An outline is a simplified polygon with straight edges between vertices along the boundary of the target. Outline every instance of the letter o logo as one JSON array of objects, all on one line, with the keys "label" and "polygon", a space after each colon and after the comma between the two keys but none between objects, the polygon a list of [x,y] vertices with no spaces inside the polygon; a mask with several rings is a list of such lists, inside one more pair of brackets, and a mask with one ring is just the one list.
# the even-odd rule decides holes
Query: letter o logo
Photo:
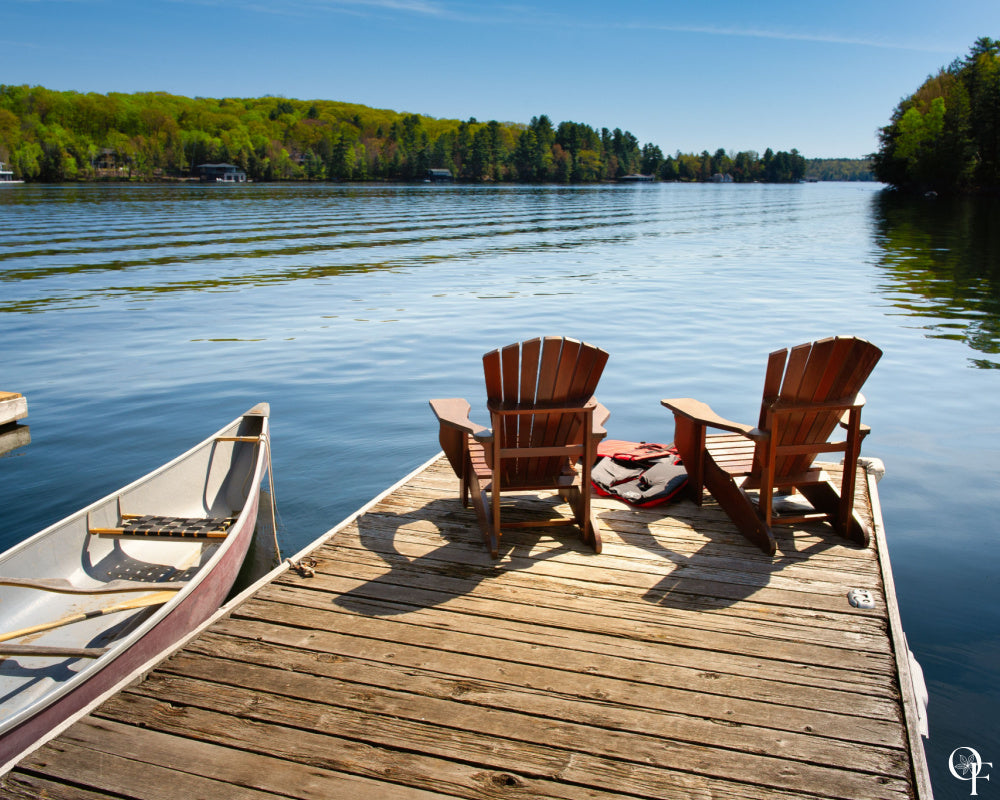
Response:
[{"label": "letter o logo", "polygon": [[[966,781],[971,781],[971,796],[978,796],[976,780],[990,780],[990,775],[979,776],[984,765],[993,767],[992,762],[984,762],[978,752],[972,747],[963,746],[953,750],[949,758],[949,770],[955,779]],[[968,756],[961,752],[967,750]]]}]

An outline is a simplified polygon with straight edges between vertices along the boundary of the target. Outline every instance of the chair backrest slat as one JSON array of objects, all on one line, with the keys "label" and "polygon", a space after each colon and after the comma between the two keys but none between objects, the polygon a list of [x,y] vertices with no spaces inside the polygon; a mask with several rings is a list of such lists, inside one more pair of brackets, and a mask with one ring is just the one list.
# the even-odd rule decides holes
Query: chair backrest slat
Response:
[{"label": "chair backrest slat", "polygon": [[[592,397],[609,355],[604,351],[576,340],[560,337],[545,337],[514,344],[486,354],[483,359],[488,402],[495,407],[524,407],[564,404],[583,404]],[[538,413],[503,416],[500,424],[493,423],[497,447],[540,447],[563,446],[580,437],[579,423],[566,415],[547,413],[540,409]],[[566,458],[506,458],[501,465],[501,482],[507,484],[540,482],[562,471]]]},{"label": "chair backrest slat", "polygon": [[[564,342],[561,338],[547,337],[543,341],[542,352],[537,374],[537,389],[534,399],[535,403],[553,403],[559,401],[565,378],[564,374],[565,368],[563,359]],[[524,417],[532,426],[531,446],[540,447],[557,443],[556,433],[558,426],[558,418],[551,415],[532,415]],[[525,459],[520,465],[525,473],[525,480],[529,482],[539,482],[544,475],[550,474],[554,467],[554,459],[547,458]]]},{"label": "chair backrest slat", "polygon": [[[780,416],[775,445],[804,445],[825,443],[838,425],[844,410],[817,408],[800,408],[804,405],[850,400],[857,395],[881,356],[881,351],[871,343],[854,337],[835,337],[801,345],[788,350],[775,351],[769,357],[758,427],[773,432],[776,415]],[[809,469],[818,452],[776,458],[774,480]],[[755,472],[761,468],[763,446],[759,446],[755,459]],[[781,408],[793,405],[798,408],[783,412]]]},{"label": "chair backrest slat", "polygon": [[764,429],[766,422],[765,414],[768,402],[777,398],[780,391],[788,355],[787,348],[771,352],[768,359],[763,390],[763,400],[758,427]]},{"label": "chair backrest slat", "polygon": [[[827,393],[832,383],[826,376],[832,365],[835,339],[824,339],[811,344],[793,348],[792,355],[779,398],[783,401],[797,404],[822,401],[831,398]],[[781,430],[777,444],[802,444],[821,441],[825,442],[835,426],[841,412],[821,412],[801,411],[791,416]],[[801,455],[779,460],[776,472],[782,474],[807,469],[814,456]]]},{"label": "chair backrest slat", "polygon": [[[836,339],[819,341],[814,346],[811,356],[814,385],[811,399],[815,402],[833,401],[855,396],[860,388],[860,383],[852,390],[856,360],[855,351],[861,349],[857,346],[867,344],[859,340],[840,337]],[[843,411],[826,411],[803,415],[799,428],[797,441],[814,442],[825,442],[836,428]],[[809,465],[800,457],[790,468],[806,469]]]}]

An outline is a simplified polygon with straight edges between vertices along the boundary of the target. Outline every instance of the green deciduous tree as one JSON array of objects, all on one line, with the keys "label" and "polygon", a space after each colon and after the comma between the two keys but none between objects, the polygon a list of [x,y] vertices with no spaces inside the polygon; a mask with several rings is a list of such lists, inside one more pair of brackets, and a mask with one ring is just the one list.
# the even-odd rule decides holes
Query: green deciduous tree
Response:
[{"label": "green deciduous tree", "polygon": [[965,59],[960,59],[926,79],[914,94],[902,100],[892,113],[890,123],[879,131],[880,148],[872,157],[874,172],[878,178],[898,188],[917,191],[951,192],[978,189],[1000,190],[1000,43],[984,36],[976,42]]},{"label": "green deciduous tree", "polygon": [[[200,163],[231,162],[243,168],[253,180],[421,180],[429,168],[445,168],[466,181],[586,182],[614,180],[636,171],[668,180],[706,180],[727,162],[725,153],[665,159],[659,146],[650,142],[640,147],[636,137],[624,128],[594,128],[584,123],[566,121],[554,126],[548,115],[534,116],[528,124],[448,120],[323,100],[299,100],[280,97],[238,98],[187,98],[160,92],[90,94],[51,91],[42,87],[0,85],[0,156],[22,179],[55,181],[124,178],[139,180],[194,177]],[[993,90],[986,69],[968,91],[980,98]],[[983,45],[983,53],[990,54],[992,45]]]}]

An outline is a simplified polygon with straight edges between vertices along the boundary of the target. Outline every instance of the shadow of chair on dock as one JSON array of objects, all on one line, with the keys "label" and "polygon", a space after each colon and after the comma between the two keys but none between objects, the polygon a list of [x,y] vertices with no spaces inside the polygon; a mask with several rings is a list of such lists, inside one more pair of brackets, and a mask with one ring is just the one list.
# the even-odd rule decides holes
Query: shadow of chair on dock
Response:
[{"label": "shadow of chair on dock", "polygon": [[[500,559],[493,559],[483,543],[473,508],[464,508],[456,497],[432,499],[423,505],[400,512],[379,505],[357,519],[357,542],[350,544],[366,554],[361,557],[370,562],[373,556],[379,562],[368,569],[380,572],[363,583],[337,596],[333,602],[351,611],[372,616],[388,616],[443,604],[457,596],[472,594],[481,583],[507,571],[516,570],[541,559],[551,559],[571,551],[594,556],[593,552],[581,539],[578,529],[570,525],[559,527],[520,528],[500,539]],[[509,508],[509,516],[520,520],[558,516],[555,508],[561,501],[557,498],[519,498]],[[536,542],[544,538],[558,543],[543,552],[528,552]]]},{"label": "shadow of chair on dock", "polygon": [[[331,601],[347,610],[368,616],[396,616],[423,608],[439,607],[457,598],[474,595],[481,585],[513,572],[534,573],[540,583],[550,589],[565,576],[573,585],[573,592],[586,594],[589,581],[607,582],[609,573],[620,577],[628,597],[657,606],[687,609],[724,609],[754,597],[766,605],[774,579],[788,569],[793,574],[781,582],[782,604],[809,596],[795,591],[796,580],[805,591],[814,579],[822,582],[824,560],[836,548],[857,549],[855,544],[835,534],[825,523],[809,523],[799,533],[780,531],[776,556],[767,556],[747,540],[712,501],[700,507],[687,500],[649,509],[603,503],[596,509],[599,522],[609,533],[604,553],[596,554],[585,544],[575,526],[522,528],[506,531],[500,541],[500,559],[493,559],[484,545],[474,510],[451,494],[415,498],[410,492],[386,497],[336,536],[337,560],[350,560],[352,584]],[[517,495],[503,513],[517,521],[561,517],[560,499],[550,495]],[[541,562],[552,562],[552,566],[533,570]],[[615,593],[595,585],[593,591]]]},{"label": "shadow of chair on dock", "polygon": [[[789,530],[779,532],[777,539],[778,549],[774,557],[764,554],[741,535],[735,526],[703,523],[704,514],[690,501],[684,500],[661,509],[633,509],[625,507],[603,514],[604,522],[614,528],[623,543],[672,564],[669,572],[643,593],[643,599],[654,605],[677,608],[726,608],[747,600],[771,586],[773,578],[789,568],[803,564],[836,548],[864,549],[823,529],[822,523],[813,523],[807,530],[816,536],[797,537]],[[672,520],[678,531],[688,528],[688,534],[680,538],[671,535],[669,528],[662,523],[667,519]],[[702,543],[693,550],[689,543],[697,539]]]}]

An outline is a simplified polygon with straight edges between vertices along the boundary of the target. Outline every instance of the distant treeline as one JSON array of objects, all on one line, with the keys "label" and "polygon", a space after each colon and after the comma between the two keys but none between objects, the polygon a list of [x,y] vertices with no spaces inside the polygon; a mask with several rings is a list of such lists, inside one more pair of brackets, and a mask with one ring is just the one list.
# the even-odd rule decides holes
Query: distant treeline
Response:
[{"label": "distant treeline", "polygon": [[926,192],[1000,191],[1000,41],[984,37],[978,39],[965,59],[956,59],[950,66],[927,78],[914,94],[902,100],[893,112],[890,124],[880,130],[880,149],[874,156],[874,170],[877,178],[903,190]]},{"label": "distant treeline", "polygon": [[806,176],[806,160],[796,151],[736,152],[665,155],[657,144],[641,144],[630,132],[571,122],[555,124],[543,114],[527,124],[447,120],[332,101],[305,101],[275,97],[248,99],[189,98],[162,93],[107,94],[60,92],[38,87],[0,85],[0,160],[9,164],[16,177],[29,181],[140,180],[196,177],[201,163],[236,164],[254,181],[297,180],[421,180],[429,169],[448,169],[456,179],[465,181],[582,183],[615,180],[635,173],[671,181],[710,181],[731,178],[735,182],[797,182]]},{"label": "distant treeline", "polygon": [[811,159],[807,160],[806,175],[807,180],[830,181],[875,181],[876,178],[872,170],[872,163],[870,158],[858,159],[836,158],[828,158],[826,159]]}]

